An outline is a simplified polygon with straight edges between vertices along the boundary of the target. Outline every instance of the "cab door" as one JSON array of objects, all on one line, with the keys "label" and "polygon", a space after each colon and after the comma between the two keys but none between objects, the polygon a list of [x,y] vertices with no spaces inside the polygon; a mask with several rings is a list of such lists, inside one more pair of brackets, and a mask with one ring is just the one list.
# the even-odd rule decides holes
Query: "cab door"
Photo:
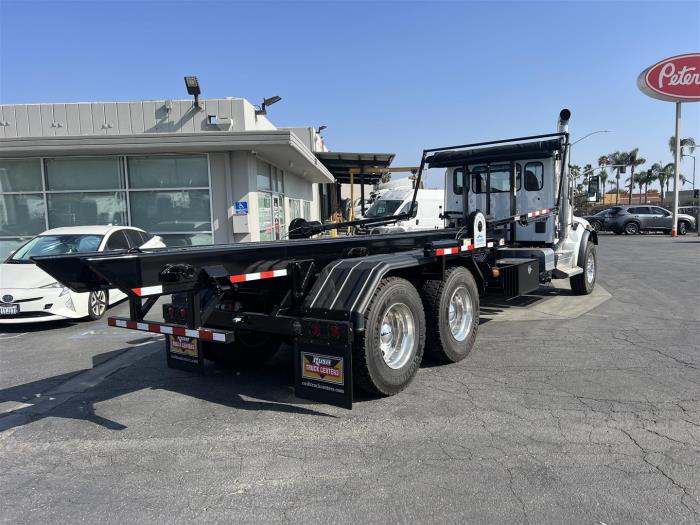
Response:
[{"label": "cab door", "polygon": [[510,194],[511,162],[500,162],[496,163],[469,165],[469,178],[471,182],[470,192],[468,194],[469,211],[479,210],[483,212],[488,219],[493,220],[505,219],[510,216]]},{"label": "cab door", "polygon": [[[523,214],[555,207],[554,182],[554,161],[551,157],[547,159],[535,159],[518,161],[518,165],[521,166],[522,180],[517,183],[516,196],[516,204],[517,214]],[[553,215],[539,219],[536,219],[524,225],[518,224],[516,228],[516,241],[544,242],[553,242],[555,226]]]}]

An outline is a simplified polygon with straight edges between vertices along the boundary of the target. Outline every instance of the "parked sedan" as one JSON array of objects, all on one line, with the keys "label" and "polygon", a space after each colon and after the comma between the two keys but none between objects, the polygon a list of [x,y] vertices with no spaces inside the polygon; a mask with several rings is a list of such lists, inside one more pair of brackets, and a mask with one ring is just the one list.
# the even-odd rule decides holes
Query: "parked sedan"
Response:
[{"label": "parked sedan", "polygon": [[[673,216],[671,212],[663,208],[657,206],[631,205],[621,205],[611,208],[611,214],[608,219],[610,224],[610,228],[614,233],[619,234],[623,233],[631,235],[636,234],[642,231],[662,231],[665,233],[670,233],[673,225]],[[689,215],[679,214],[678,219],[678,227],[677,231],[679,235],[684,235],[695,227],[695,218]]]},{"label": "parked sedan", "polygon": [[591,216],[584,217],[595,231],[608,231],[610,224],[611,209],[605,209]]},{"label": "parked sedan", "polygon": [[34,264],[31,258],[35,256],[52,255],[138,248],[157,248],[165,246],[161,238],[136,228],[108,226],[81,226],[60,228],[49,230],[33,238],[10,255],[0,266],[0,324],[22,323],[53,320],[88,318],[95,320],[101,318],[109,306],[125,298],[125,294],[117,289],[82,293],[75,292],[58,282]]}]

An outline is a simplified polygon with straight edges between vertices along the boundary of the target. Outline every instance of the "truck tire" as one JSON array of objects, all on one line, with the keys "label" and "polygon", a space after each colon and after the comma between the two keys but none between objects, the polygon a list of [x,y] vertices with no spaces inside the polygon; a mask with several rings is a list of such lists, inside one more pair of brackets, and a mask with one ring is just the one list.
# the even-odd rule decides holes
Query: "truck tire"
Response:
[{"label": "truck tire", "polygon": [[471,352],[477,336],[479,321],[479,298],[477,285],[472,274],[466,268],[459,266],[447,269],[443,280],[427,280],[422,287],[421,294],[426,314],[426,354],[441,363],[454,363],[462,360]]},{"label": "truck tire", "polygon": [[373,296],[365,315],[365,329],[353,348],[353,369],[356,385],[367,392],[388,396],[400,392],[412,381],[420,366],[424,352],[425,338],[425,320],[423,306],[418,292],[407,280],[396,277],[388,277],[381,280]]},{"label": "truck tire", "polygon": [[227,344],[201,341],[201,346],[204,358],[225,367],[234,368],[247,368],[261,366],[271,359],[281,347],[283,341],[279,336],[263,334],[239,334],[235,342]]},{"label": "truck tire", "polygon": [[587,242],[582,261],[579,261],[579,266],[583,268],[583,272],[570,278],[570,283],[572,291],[575,295],[586,295],[591,293],[594,289],[597,275],[597,258],[595,245],[591,242]]}]

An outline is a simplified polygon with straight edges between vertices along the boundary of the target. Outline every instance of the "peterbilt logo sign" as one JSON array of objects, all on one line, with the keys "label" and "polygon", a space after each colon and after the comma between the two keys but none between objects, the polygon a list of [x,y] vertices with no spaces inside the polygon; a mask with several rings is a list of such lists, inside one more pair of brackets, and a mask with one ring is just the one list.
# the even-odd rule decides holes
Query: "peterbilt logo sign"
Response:
[{"label": "peterbilt logo sign", "polygon": [[700,101],[700,53],[693,53],[667,58],[646,69],[639,76],[637,81],[639,89],[649,96],[666,101],[685,102]]}]

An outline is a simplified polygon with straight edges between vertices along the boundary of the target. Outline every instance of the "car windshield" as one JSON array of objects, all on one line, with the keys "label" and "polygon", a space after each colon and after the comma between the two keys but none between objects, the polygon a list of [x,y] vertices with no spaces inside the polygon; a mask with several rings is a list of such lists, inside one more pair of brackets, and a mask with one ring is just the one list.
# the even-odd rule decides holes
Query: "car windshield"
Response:
[{"label": "car windshield", "polygon": [[97,251],[103,238],[103,235],[85,234],[68,234],[64,235],[43,235],[35,237],[16,251],[7,261],[9,263],[31,263],[31,257],[38,256],[68,254],[86,252],[93,252]]},{"label": "car windshield", "polygon": [[610,212],[612,215],[616,215],[621,213],[624,209],[621,207],[618,206],[611,208]]},{"label": "car windshield", "polygon": [[403,202],[403,200],[398,200],[380,199],[375,202],[366,212],[365,217],[381,217],[393,215],[399,207]]}]

